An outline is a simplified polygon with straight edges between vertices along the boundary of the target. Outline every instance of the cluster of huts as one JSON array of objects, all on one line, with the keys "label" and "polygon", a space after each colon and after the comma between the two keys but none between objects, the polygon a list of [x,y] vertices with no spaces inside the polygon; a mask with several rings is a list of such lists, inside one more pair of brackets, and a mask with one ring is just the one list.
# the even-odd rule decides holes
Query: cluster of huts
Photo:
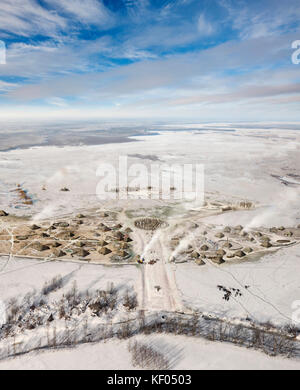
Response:
[{"label": "cluster of huts", "polygon": [[[110,226],[101,222],[100,224],[91,223],[83,214],[78,214],[75,219],[68,221],[58,221],[46,226],[35,223],[30,226],[26,225],[20,225],[15,229],[14,248],[18,253],[34,257],[50,257],[54,258],[63,257],[71,257],[89,259],[97,259],[97,252],[101,257],[109,255],[108,258],[119,259],[127,259],[131,257],[131,239],[129,234],[133,231],[128,227],[124,229],[121,224]],[[6,216],[9,214],[2,210],[0,216]]]},{"label": "cluster of huts", "polygon": [[[300,224],[295,228],[287,228],[283,226],[279,227],[274,227],[267,229],[263,229],[260,231],[245,231],[242,225],[231,227],[226,225],[222,230],[216,231],[207,229],[201,233],[201,237],[197,237],[197,242],[192,242],[179,252],[177,256],[182,259],[182,258],[194,260],[198,265],[205,265],[205,258],[217,264],[221,264],[230,259],[237,259],[247,257],[252,253],[265,251],[269,249],[275,249],[286,245],[290,245],[300,241]],[[184,235],[173,237],[171,241],[171,249],[175,250],[179,244]],[[178,261],[174,256],[170,261]]]}]

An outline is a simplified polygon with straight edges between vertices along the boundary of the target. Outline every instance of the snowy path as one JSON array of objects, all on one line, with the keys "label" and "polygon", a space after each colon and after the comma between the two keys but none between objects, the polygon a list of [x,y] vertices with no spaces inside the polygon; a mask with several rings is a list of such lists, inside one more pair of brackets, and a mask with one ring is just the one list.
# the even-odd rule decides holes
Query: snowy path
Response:
[{"label": "snowy path", "polygon": [[[175,280],[175,273],[173,269],[173,265],[168,262],[168,254],[165,253],[164,246],[162,242],[162,237],[158,232],[150,234],[139,230],[136,234],[139,245],[143,254],[144,263],[142,266],[142,307],[144,310],[159,311],[184,311],[180,300]],[[155,264],[150,264],[150,261],[155,261]]]}]

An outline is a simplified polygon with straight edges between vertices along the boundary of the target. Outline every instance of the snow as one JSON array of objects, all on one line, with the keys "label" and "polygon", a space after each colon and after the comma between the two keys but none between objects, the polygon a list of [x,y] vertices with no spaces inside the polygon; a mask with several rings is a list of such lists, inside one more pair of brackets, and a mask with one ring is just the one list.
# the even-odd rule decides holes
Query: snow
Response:
[{"label": "snow", "polygon": [[[114,283],[115,286],[122,285],[134,287],[139,279],[140,273],[136,266],[127,265],[121,267],[115,266],[106,266],[90,264],[81,264],[70,262],[64,262],[46,261],[30,259],[12,258],[5,268],[0,274],[0,294],[1,300],[6,300],[17,295],[22,297],[29,292],[37,291],[41,290],[45,282],[49,282],[55,276],[61,275],[64,280],[64,285],[60,293],[69,290],[72,285],[75,280],[79,291],[102,289],[107,287],[108,283]],[[7,258],[0,257],[0,264],[7,261]]]},{"label": "snow", "polygon": [[[105,208],[109,203],[97,199],[96,189],[100,179],[96,174],[98,166],[103,163],[111,163],[118,168],[118,156],[131,155],[130,162],[145,164],[148,168],[155,158],[167,164],[205,164],[205,194],[221,201],[232,201],[251,200],[258,206],[255,210],[228,213],[205,218],[204,222],[222,225],[241,224],[247,228],[278,225],[294,226],[300,223],[300,187],[297,180],[288,179],[291,185],[285,185],[277,179],[300,175],[300,132],[290,129],[281,130],[275,128],[267,130],[257,128],[247,129],[237,128],[234,132],[186,131],[178,132],[174,131],[162,132],[157,135],[136,137],[134,142],[127,143],[71,147],[40,147],[0,152],[0,207],[16,215],[30,215],[36,220],[92,208]],[[237,322],[248,317],[259,322],[270,321],[278,326],[291,322],[293,302],[300,299],[299,273],[300,269],[299,247],[295,246],[268,255],[255,261],[242,261],[238,264],[225,263],[219,266],[208,263],[202,267],[191,263],[174,265],[159,263],[154,266],[147,266],[144,273],[146,289],[141,282],[141,274],[138,267],[129,265],[120,267],[68,262],[60,262],[0,257],[0,300],[4,301],[15,296],[21,297],[31,291],[40,291],[45,282],[60,274],[64,279],[64,285],[60,292],[53,292],[53,298],[59,298],[62,293],[69,290],[75,279],[79,290],[106,288],[108,283],[131,287],[148,298],[143,300],[153,309],[165,308],[174,310],[183,304],[190,308],[214,314]],[[288,359],[268,357],[259,352],[247,350],[227,344],[213,343],[199,339],[176,336],[157,336],[156,341],[168,343],[177,351],[183,348],[183,355],[173,368],[222,368],[226,369],[239,368],[299,369],[299,363]],[[128,369],[132,368],[126,341],[112,340],[108,342],[79,346],[74,349],[53,350],[40,353],[32,353],[13,359],[0,362],[0,368],[59,368]],[[25,208],[15,208],[14,195],[11,191],[19,183],[32,197],[35,205]],[[116,204],[138,212],[148,205],[147,201],[131,200]],[[231,297],[229,301],[224,301],[218,285],[241,290],[242,296]],[[166,262],[170,256],[165,256],[164,237],[160,236],[161,248],[156,244],[151,248],[153,257],[163,257]],[[139,238],[141,254],[147,246],[147,241],[141,233]],[[164,287],[163,292],[153,292],[158,280]],[[168,294],[179,294],[174,303],[168,302]],[[63,187],[70,188],[69,192],[59,191]],[[159,206],[165,206],[169,203],[158,201]],[[146,339],[151,343],[156,336]]]},{"label": "snow", "polygon": [[[166,164],[204,164],[205,172],[205,192],[219,193],[221,197],[230,197],[250,199],[275,208],[285,205],[284,214],[289,216],[289,222],[294,224],[299,217],[299,196],[300,186],[285,186],[271,175],[285,176],[289,173],[295,174],[300,162],[299,144],[300,138],[300,131],[288,130],[279,130],[237,129],[234,133],[185,131],[179,132],[162,132],[157,135],[135,137],[135,141],[128,143],[70,147],[39,147],[23,150],[13,150],[6,152],[0,152],[0,192],[2,192],[2,207],[19,214],[35,214],[41,211],[43,217],[55,214],[64,214],[77,209],[103,206],[103,202],[96,197],[96,189],[100,179],[96,175],[97,168],[103,163],[109,163],[118,168],[118,156],[144,155],[145,157],[129,157],[131,163],[142,163],[149,167],[153,161],[145,158],[154,155]],[[13,208],[10,190],[14,188],[18,182],[32,195],[35,202],[33,207],[26,210]],[[68,187],[70,192],[60,192],[61,187]],[[41,190],[44,184],[48,190]]]},{"label": "snow", "polygon": [[[173,364],[172,369],[183,370],[187,369],[196,370],[231,369],[242,370],[248,370],[252,369],[263,370],[300,370],[300,361],[277,357],[270,357],[258,351],[246,349],[225,343],[213,342],[201,339],[182,336],[164,335],[156,336],[138,336],[136,339],[161,351],[170,351],[166,354]],[[139,368],[132,366],[131,355],[128,349],[128,340],[111,340],[111,341],[92,344],[85,344],[71,349],[49,350],[41,352],[34,352],[0,362],[0,370],[29,370],[33,369],[40,370],[76,370],[80,369],[87,370],[130,370]]]},{"label": "snow", "polygon": [[[189,263],[177,265],[176,274],[177,286],[181,293],[181,297],[184,303],[191,308],[210,313],[229,319],[249,317],[259,322],[271,321],[274,325],[292,324],[292,302],[299,300],[300,294],[299,276],[300,272],[300,264],[299,247],[295,246],[267,255],[256,261],[243,261],[238,264],[229,264],[225,263],[219,266],[208,263],[202,267]],[[223,293],[217,288],[218,284],[228,288],[241,289],[242,296],[232,297],[228,302],[222,299]]]}]

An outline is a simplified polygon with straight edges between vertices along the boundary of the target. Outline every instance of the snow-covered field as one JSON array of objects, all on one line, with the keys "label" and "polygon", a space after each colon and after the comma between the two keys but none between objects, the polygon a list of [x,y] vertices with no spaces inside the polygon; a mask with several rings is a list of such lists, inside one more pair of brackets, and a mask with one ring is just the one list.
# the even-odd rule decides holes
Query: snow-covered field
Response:
[{"label": "snow-covered field", "polygon": [[[294,226],[300,223],[300,131],[288,129],[251,129],[239,128],[229,132],[209,131],[194,127],[193,131],[170,131],[148,136],[138,136],[134,142],[87,146],[58,147],[50,146],[0,152],[0,206],[11,214],[31,216],[35,221],[55,215],[59,216],[95,207],[100,209],[117,204],[99,200],[96,195],[96,189],[100,179],[95,173],[101,163],[111,163],[118,169],[119,156],[129,156],[129,162],[142,163],[148,166],[154,162],[169,164],[205,164],[205,194],[225,202],[249,200],[257,206],[255,210],[231,212],[205,218],[204,222],[219,225],[243,225],[246,229],[264,226]],[[259,322],[269,321],[276,325],[291,324],[293,311],[292,303],[300,300],[300,250],[298,246],[283,249],[256,260],[218,266],[209,262],[202,266],[190,263],[176,265],[175,278],[162,296],[178,288],[178,305],[237,321],[248,318]],[[58,275],[62,276],[64,282],[60,291],[51,293],[53,299],[59,300],[62,294],[68,291],[75,280],[79,291],[105,289],[109,283],[137,291],[140,301],[144,291],[139,268],[129,265],[118,267],[69,262],[43,261],[2,257],[0,261],[0,300],[5,301],[13,297],[21,297],[42,289],[45,282]],[[233,346],[180,336],[157,336],[177,351],[182,350],[180,357],[174,364],[174,368],[247,368],[299,368],[299,362],[281,358],[271,358],[260,353]],[[127,369],[132,368],[130,353],[127,349],[127,341],[115,341],[80,346],[76,348],[34,353],[0,362],[0,368],[96,368]],[[13,190],[17,184],[21,185],[34,200],[33,206],[15,207]],[[149,201],[120,201],[122,207],[142,213],[145,205],[149,206]],[[158,280],[168,279],[160,272],[161,262],[153,268],[160,276],[151,280],[151,264],[143,275],[150,278],[144,285],[156,286]],[[241,295],[232,294],[229,301],[222,299],[223,293],[217,286],[239,290]],[[161,236],[161,251],[152,250],[152,256],[166,253]],[[141,239],[141,255],[149,244]],[[168,202],[158,201],[159,206],[166,206]],[[158,339],[153,336],[148,336],[147,341]],[[59,191],[66,186],[70,191]],[[168,263],[164,269],[170,269]]]},{"label": "snow-covered field", "polygon": [[43,261],[27,259],[6,259],[0,258],[3,265],[0,276],[1,316],[0,360],[17,353],[22,353],[44,347],[68,344],[76,344],[86,340],[94,341],[107,337],[108,330],[114,325],[118,328],[120,322],[129,321],[136,318],[136,310],[128,309],[126,297],[135,296],[136,286],[140,279],[140,273],[136,266],[106,266],[68,262],[58,263],[54,261]]},{"label": "snow-covered field", "polygon": [[[101,163],[112,163],[118,169],[118,156],[129,156],[129,162],[142,163],[148,166],[156,159],[167,164],[177,164],[192,163],[205,164],[205,192],[219,193],[220,198],[250,199],[273,207],[273,214],[278,207],[286,215],[290,223],[299,221],[299,185],[294,184],[290,186],[283,185],[277,178],[270,175],[285,176],[289,174],[299,174],[300,158],[300,132],[292,130],[256,130],[238,129],[234,132],[195,131],[171,132],[162,132],[158,135],[132,137],[137,141],[129,143],[71,147],[38,147],[24,150],[20,149],[0,153],[1,201],[2,207],[19,214],[34,214],[43,211],[42,216],[65,213],[79,209],[102,206],[102,202],[96,197],[96,189],[100,179],[95,173]],[[12,196],[9,191],[15,187],[19,182],[32,196],[35,201],[34,206],[26,210],[10,208]],[[60,192],[61,187],[68,187],[71,192]],[[47,190],[41,190],[44,185]]]},{"label": "snow-covered field", "polygon": [[[292,316],[295,309],[295,302],[300,301],[300,285],[299,281],[300,267],[300,246],[296,246],[282,249],[274,253],[266,255],[255,260],[247,261],[243,260],[237,264],[225,263],[220,267],[208,262],[204,268],[190,263],[176,265],[176,279],[182,300],[187,306],[201,311],[213,313],[224,318],[249,318],[258,322],[270,322],[276,325],[293,324]],[[237,211],[204,218],[203,221],[220,226],[228,225],[233,226],[241,223],[247,231],[247,227],[282,225],[296,215],[292,214],[282,215],[281,208],[276,208],[277,213],[266,207],[249,211]],[[217,286],[240,289],[242,296],[232,297],[228,302],[223,299],[224,294]],[[281,206],[286,209],[290,206],[286,203]]]},{"label": "snow-covered field", "polygon": [[[181,297],[185,304],[194,309],[215,314],[221,317],[233,319],[249,318],[258,322],[270,322],[277,325],[292,324],[293,302],[298,301],[300,297],[300,286],[299,282],[300,266],[300,256],[299,247],[291,247],[266,256],[256,261],[247,261],[237,264],[224,264],[220,267],[211,264],[201,267],[190,263],[177,265],[176,274],[177,285],[181,293]],[[217,288],[218,284],[227,288],[235,288],[241,291],[242,296],[232,296],[228,302],[222,299],[224,293]]]},{"label": "snow-covered field", "polygon": [[[270,357],[258,351],[250,350],[229,344],[216,342],[212,342],[201,339],[182,336],[164,335],[156,336],[138,336],[136,339],[141,341],[147,345],[151,345],[156,349],[164,352],[166,356],[170,359],[172,369],[185,370],[189,369],[194,370],[205,370],[215,369],[240,370],[238,369],[249,370],[253,369],[262,370],[299,370],[300,366],[299,361],[277,357]],[[36,369],[37,370],[76,370],[80,369],[95,370],[103,369],[112,370],[122,370],[139,369],[139,367],[133,366],[131,353],[128,350],[128,340],[124,341],[113,340],[94,344],[85,344],[72,349],[50,350],[38,353],[34,352],[12,359],[0,362],[0,370]]]},{"label": "snow-covered field", "polygon": [[15,296],[22,297],[29,293],[36,291],[40,292],[45,283],[49,281],[54,277],[58,275],[62,276],[64,281],[62,289],[59,290],[58,297],[71,288],[75,280],[79,291],[102,289],[106,288],[108,284],[112,283],[116,286],[120,285],[127,286],[134,289],[139,280],[140,273],[135,266],[126,265],[121,267],[115,266],[105,266],[89,264],[81,264],[69,262],[59,262],[17,258],[12,258],[7,264],[7,258],[0,258],[1,262],[1,266],[6,265],[0,274],[0,296],[2,301],[7,300]]}]

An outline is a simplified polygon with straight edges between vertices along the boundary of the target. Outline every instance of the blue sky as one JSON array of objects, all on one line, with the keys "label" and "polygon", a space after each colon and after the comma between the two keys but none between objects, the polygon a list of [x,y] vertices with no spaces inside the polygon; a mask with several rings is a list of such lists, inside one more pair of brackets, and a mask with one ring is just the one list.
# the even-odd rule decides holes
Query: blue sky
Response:
[{"label": "blue sky", "polygon": [[206,121],[300,121],[300,66],[292,63],[292,42],[300,39],[300,4],[298,0],[192,0],[0,0],[0,39],[6,44],[6,64],[0,64],[0,119],[136,119]]}]

